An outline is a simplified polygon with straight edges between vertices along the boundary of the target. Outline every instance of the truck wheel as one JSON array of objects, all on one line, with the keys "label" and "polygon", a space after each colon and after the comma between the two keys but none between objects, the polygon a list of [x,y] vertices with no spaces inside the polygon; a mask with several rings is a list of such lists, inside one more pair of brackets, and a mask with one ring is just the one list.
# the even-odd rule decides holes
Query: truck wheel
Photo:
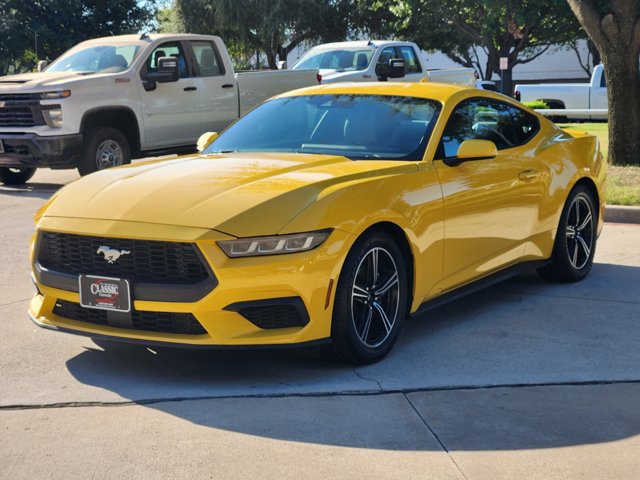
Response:
[{"label": "truck wheel", "polygon": [[20,168],[4,167],[0,167],[0,182],[1,182],[7,185],[13,185],[22,184],[28,181],[35,174],[36,170],[35,168]]},{"label": "truck wheel", "polygon": [[86,175],[96,171],[125,164],[129,164],[131,160],[131,148],[127,139],[123,133],[116,129],[108,127],[100,127],[88,132],[85,137],[82,156],[79,163],[78,168],[80,175]]}]

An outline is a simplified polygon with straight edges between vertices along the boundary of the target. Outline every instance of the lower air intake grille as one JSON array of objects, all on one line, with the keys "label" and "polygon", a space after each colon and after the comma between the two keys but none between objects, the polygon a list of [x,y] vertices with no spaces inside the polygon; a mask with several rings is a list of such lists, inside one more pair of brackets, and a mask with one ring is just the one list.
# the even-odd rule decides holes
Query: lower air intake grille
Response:
[{"label": "lower air intake grille", "polygon": [[[138,311],[130,311],[131,323],[130,329],[168,333],[196,335],[206,334],[205,330],[192,314],[187,313]],[[121,318],[117,323],[110,324],[109,319],[111,312],[104,310],[84,308],[80,304],[63,300],[59,300],[56,304],[53,311],[54,314],[67,319],[99,325],[127,328],[123,326]]]},{"label": "lower air intake grille", "polygon": [[302,327],[308,324],[309,317],[303,301],[297,297],[289,297],[266,300],[244,302],[233,304],[225,307],[225,310],[236,312],[258,327],[264,329],[273,329],[297,327]]}]

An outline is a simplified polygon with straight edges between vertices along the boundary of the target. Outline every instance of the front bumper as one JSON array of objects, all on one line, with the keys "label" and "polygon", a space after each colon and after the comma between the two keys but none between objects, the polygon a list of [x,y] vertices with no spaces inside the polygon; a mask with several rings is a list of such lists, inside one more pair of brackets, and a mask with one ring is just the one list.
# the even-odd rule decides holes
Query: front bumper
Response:
[{"label": "front bumper", "polygon": [[29,168],[39,168],[43,167],[55,169],[75,168],[78,164],[82,148],[83,134],[52,136],[42,136],[32,133],[16,134],[0,133],[0,139],[4,148],[4,153],[0,153],[0,167]]},{"label": "front bumper", "polygon": [[[137,343],[198,347],[230,346],[304,345],[329,339],[331,331],[331,315],[333,308],[333,292],[329,281],[335,285],[345,256],[351,243],[350,235],[337,230],[318,248],[308,252],[267,257],[229,259],[217,246],[216,241],[230,238],[223,234],[210,230],[150,224],[133,224],[129,222],[51,218],[44,217],[37,227],[42,230],[119,238],[128,238],[195,243],[218,280],[217,285],[201,299],[192,302],[154,301],[131,299],[134,313],[188,314],[193,316],[202,327],[204,332],[195,334],[161,332],[118,326],[117,319],[98,324],[66,318],[54,312],[69,304],[79,304],[79,292],[50,287],[43,283],[35,266],[35,235],[32,244],[32,262],[38,294],[31,301],[29,314],[35,323],[41,327],[99,338],[106,338]],[[306,321],[289,327],[286,323],[260,323],[250,309],[257,306],[281,305],[292,304]]]}]

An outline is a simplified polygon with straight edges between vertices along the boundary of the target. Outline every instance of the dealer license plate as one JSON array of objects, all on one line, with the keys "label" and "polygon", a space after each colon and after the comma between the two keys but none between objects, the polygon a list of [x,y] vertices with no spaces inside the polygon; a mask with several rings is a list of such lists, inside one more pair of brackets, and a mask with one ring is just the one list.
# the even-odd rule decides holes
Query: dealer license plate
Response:
[{"label": "dealer license plate", "polygon": [[81,306],[88,308],[125,312],[130,312],[131,308],[131,303],[130,288],[128,280],[115,278],[86,275],[79,275],[80,302]]},{"label": "dealer license plate", "polygon": [[0,153],[4,153],[4,148],[2,140],[0,140]]}]

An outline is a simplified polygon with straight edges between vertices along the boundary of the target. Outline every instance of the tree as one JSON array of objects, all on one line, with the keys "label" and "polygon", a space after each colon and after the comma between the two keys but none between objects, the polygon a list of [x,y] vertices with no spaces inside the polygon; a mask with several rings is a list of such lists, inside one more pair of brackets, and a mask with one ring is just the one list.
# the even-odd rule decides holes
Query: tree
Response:
[{"label": "tree", "polygon": [[631,164],[640,165],[640,49],[640,0],[568,0],[569,5],[599,51],[604,65],[607,85],[609,112],[609,162],[618,165]]},{"label": "tree", "polygon": [[[11,66],[21,68],[32,67],[36,60],[46,58],[53,59],[77,43],[90,38],[128,33],[136,33],[151,22],[155,13],[155,0],[147,0],[143,2],[135,0],[38,0],[34,1],[14,0],[1,0],[0,5],[0,33],[3,39],[0,43],[0,54],[2,58],[0,66],[4,74]],[[24,58],[30,59],[31,64],[20,64]]]},{"label": "tree", "polygon": [[[475,68],[486,79],[491,79],[493,73],[500,73],[500,57],[508,57],[508,69],[501,75],[507,91],[512,92],[511,79],[512,70],[515,66],[533,61],[554,45],[563,44],[576,37],[579,26],[565,3],[552,0],[395,0],[391,8],[394,12],[397,31],[400,36],[416,41],[425,50],[439,49],[453,60],[462,65]],[[482,65],[476,48],[483,50],[487,58],[486,64]],[[370,2],[371,8],[387,8],[374,1]]]},{"label": "tree", "polygon": [[284,60],[291,51],[304,41],[327,41],[342,40],[346,37],[348,29],[348,13],[345,2],[330,0],[271,0],[176,0],[176,11],[179,19],[186,30],[195,33],[217,34],[223,37],[232,50],[239,51],[265,53],[269,68],[276,68],[277,58]]}]

